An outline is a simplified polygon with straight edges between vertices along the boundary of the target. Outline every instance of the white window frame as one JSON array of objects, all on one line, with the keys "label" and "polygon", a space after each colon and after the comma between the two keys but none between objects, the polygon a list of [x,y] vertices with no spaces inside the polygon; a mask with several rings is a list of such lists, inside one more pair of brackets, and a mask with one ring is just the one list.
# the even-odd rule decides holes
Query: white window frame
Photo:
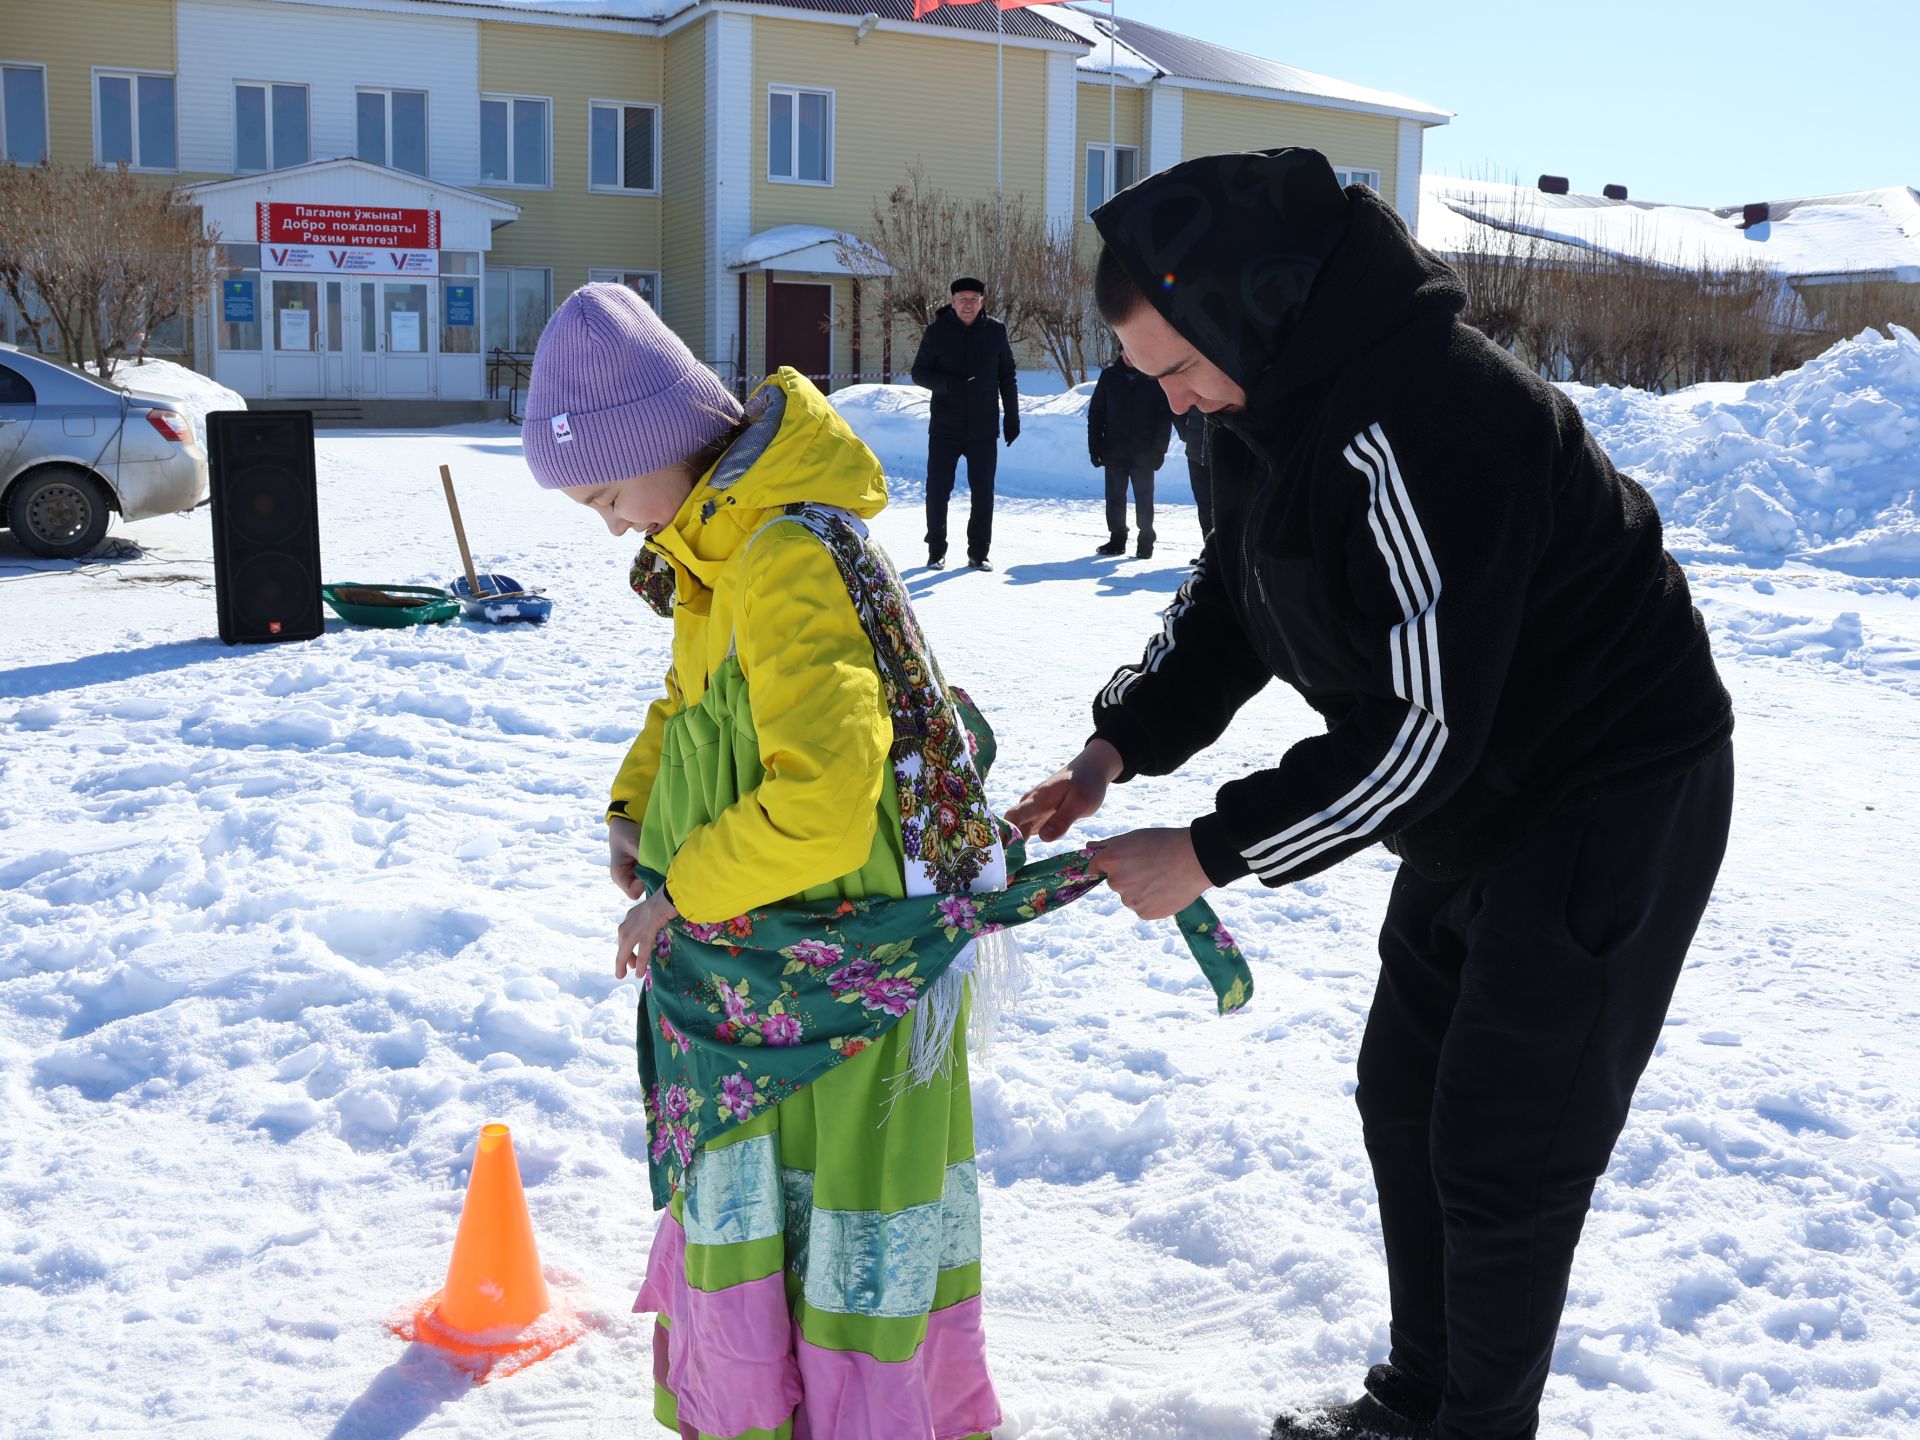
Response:
[{"label": "white window frame", "polygon": [[[311,87],[304,82],[235,79],[233,83],[233,174],[265,174],[284,167],[274,164],[274,111],[272,91],[276,88],[297,88],[306,95],[307,124],[307,158],[294,164],[310,163],[313,157],[313,139]],[[265,91],[266,165],[264,170],[246,169],[240,165],[239,92],[242,88],[258,88]]]},{"label": "white window frame", "polygon": [[[136,159],[128,168],[137,173],[175,174],[180,173],[179,82],[177,72],[143,68],[96,66],[91,71],[91,105],[93,128],[93,154],[96,167],[107,168],[120,162],[107,162],[102,156],[101,81],[108,78],[126,79],[131,82],[131,108],[130,139]],[[173,82],[173,122],[175,162],[168,166],[150,166],[139,163],[138,80],[141,76],[167,79]]]},{"label": "white window frame", "polygon": [[[0,68],[22,70],[37,70],[41,77],[42,105],[42,131],[46,144],[46,153],[42,160],[51,161],[52,141],[50,110],[50,91],[48,69],[46,63],[0,59]],[[8,157],[5,126],[4,93],[0,88],[0,164],[8,163]],[[4,80],[0,78],[0,87],[4,87]]]},{"label": "white window frame", "polygon": [[[423,123],[422,152],[428,168],[420,174],[420,178],[430,178],[431,166],[432,103],[430,90],[423,86],[355,86],[354,131],[353,153],[358,157],[359,143],[359,96],[377,94],[383,98],[385,109],[385,153],[379,163],[385,168],[398,168],[393,164],[394,142],[393,97],[395,93],[420,94],[423,98]],[[511,137],[509,132],[509,154],[511,164]],[[415,172],[401,171],[407,175]]]},{"label": "white window frame", "polygon": [[[768,183],[832,189],[835,185],[837,137],[837,90],[831,87],[770,83],[767,88],[766,125],[767,129],[766,176]],[[776,177],[772,170],[772,103],[775,95],[786,95],[792,101],[794,118],[792,127],[790,159],[792,171],[799,170],[799,103],[801,95],[817,95],[825,97],[827,104],[826,178],[818,180],[801,178],[796,174]]]},{"label": "white window frame", "polygon": [[[596,194],[658,197],[661,193],[661,167],[662,155],[661,106],[658,102],[606,99],[590,99],[587,129],[587,171],[589,192]],[[610,107],[620,112],[627,108],[647,109],[653,111],[652,134],[652,167],[653,185],[647,189],[631,188],[619,183],[613,186],[595,185],[592,179],[593,110],[599,107]],[[624,114],[619,114],[620,123],[616,128],[616,172],[624,176],[626,139],[624,127]]]},{"label": "white window frame", "polygon": [[648,278],[651,293],[644,297],[657,314],[660,308],[661,271],[639,267],[624,266],[620,267],[591,267],[588,272],[589,283],[606,283],[627,284],[626,277],[630,275],[640,275]]},{"label": "white window frame", "polygon": [[1379,192],[1383,174],[1378,168],[1334,165],[1333,169],[1337,180],[1342,187],[1354,184],[1364,184]]},{"label": "white window frame", "polygon": [[1141,176],[1140,146],[1136,145],[1089,141],[1083,147],[1083,210],[1089,216],[1099,204],[1086,204],[1093,177],[1092,158],[1097,151],[1100,158],[1100,176],[1104,189],[1101,204],[1116,194],[1114,154],[1127,151],[1133,155],[1134,180],[1128,184],[1137,183]]},{"label": "white window frame", "polygon": [[[507,133],[507,168],[510,177],[515,169],[514,129],[512,106],[515,101],[537,101],[546,106],[545,144],[545,181],[536,185],[510,179],[493,180],[482,177],[479,181],[480,188],[491,189],[553,190],[554,129],[555,105],[551,96],[505,92],[482,92],[478,99],[482,107],[487,102],[504,102],[508,108]],[[481,118],[481,141],[484,154],[484,110]]]}]

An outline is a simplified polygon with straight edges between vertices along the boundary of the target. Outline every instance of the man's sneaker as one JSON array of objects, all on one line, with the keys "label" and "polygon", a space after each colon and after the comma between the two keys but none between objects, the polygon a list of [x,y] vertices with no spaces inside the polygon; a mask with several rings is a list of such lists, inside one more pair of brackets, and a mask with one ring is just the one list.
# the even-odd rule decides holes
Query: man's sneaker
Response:
[{"label": "man's sneaker", "polygon": [[1142,560],[1148,560],[1153,557],[1154,549],[1153,539],[1143,538],[1139,541],[1135,557]]},{"label": "man's sneaker", "polygon": [[994,567],[986,557],[969,558],[968,568],[984,572],[991,572]]},{"label": "man's sneaker", "polygon": [[1105,544],[1096,547],[1094,554],[1105,556],[1118,556],[1124,554],[1127,544],[1125,534],[1110,538]]},{"label": "man's sneaker", "polygon": [[1355,1402],[1275,1419],[1270,1440],[1432,1440],[1438,1399],[1389,1365],[1374,1365],[1366,1379],[1366,1392]]},{"label": "man's sneaker", "polygon": [[934,570],[944,570],[946,562],[944,552],[929,552],[927,564],[928,568]]}]

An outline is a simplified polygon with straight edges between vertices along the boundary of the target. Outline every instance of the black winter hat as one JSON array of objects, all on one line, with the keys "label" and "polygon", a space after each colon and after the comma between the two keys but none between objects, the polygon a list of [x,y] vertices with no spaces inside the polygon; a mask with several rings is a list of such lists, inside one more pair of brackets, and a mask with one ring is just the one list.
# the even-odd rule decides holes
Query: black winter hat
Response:
[{"label": "black winter hat", "polygon": [[971,277],[961,277],[953,280],[950,286],[950,294],[958,294],[964,291],[970,291],[984,295],[986,288],[984,282],[977,278]]}]

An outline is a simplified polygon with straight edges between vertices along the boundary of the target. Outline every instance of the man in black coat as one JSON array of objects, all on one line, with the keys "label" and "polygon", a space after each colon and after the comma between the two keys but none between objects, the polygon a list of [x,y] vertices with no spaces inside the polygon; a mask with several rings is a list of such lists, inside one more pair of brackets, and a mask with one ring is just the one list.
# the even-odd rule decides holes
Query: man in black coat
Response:
[{"label": "man in black coat", "polygon": [[947,545],[947,514],[959,459],[966,459],[970,506],[967,540],[969,566],[988,571],[998,441],[1002,435],[1010,447],[1020,430],[1015,364],[1004,324],[984,312],[984,283],[973,277],[955,278],[950,288],[952,303],[942,308],[924,334],[911,369],[914,383],[932,392],[926,490],[928,563],[934,569],[944,568]]},{"label": "man in black coat", "polygon": [[1151,559],[1154,546],[1154,476],[1165,460],[1174,419],[1159,384],[1127,363],[1118,353],[1100,374],[1088,407],[1088,445],[1092,466],[1104,469],[1108,541],[1095,549],[1101,555],[1123,555],[1127,545],[1126,502],[1129,482],[1133,487],[1139,535],[1137,557]]},{"label": "man in black coat", "polygon": [[1732,706],[1647,492],[1615,470],[1565,396],[1460,320],[1464,288],[1369,188],[1342,189],[1321,154],[1293,149],[1192,159],[1130,188],[1094,213],[1103,242],[1095,299],[1138,368],[1159,379],[1173,407],[1207,412],[1215,519],[1203,556],[1140,662],[1120,668],[1094,702],[1094,736],[1075,760],[1012,808],[1013,823],[1050,841],[1099,807],[1111,782],[1172,772],[1220,736],[1236,710],[1275,677],[1295,688],[1324,718],[1324,732],[1274,746],[1274,765],[1221,786],[1212,811],[1179,828],[1132,831],[1100,846],[1100,869],[1142,918],[1170,916],[1207,889],[1251,874],[1272,887],[1299,881],[1379,842],[1401,859],[1379,939],[1381,970],[1358,1059],[1357,1101],[1379,1198],[1391,1310],[1390,1353],[1354,1403],[1276,1422],[1275,1437],[1532,1438],[1576,1247],[1595,1181],[1606,1168],[1723,858],[1733,794]]}]

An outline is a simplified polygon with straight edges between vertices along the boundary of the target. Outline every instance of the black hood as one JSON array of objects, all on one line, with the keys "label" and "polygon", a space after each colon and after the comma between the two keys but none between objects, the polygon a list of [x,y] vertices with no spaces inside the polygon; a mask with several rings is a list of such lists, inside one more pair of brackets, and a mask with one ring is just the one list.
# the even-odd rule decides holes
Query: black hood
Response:
[{"label": "black hood", "polygon": [[1449,267],[1418,246],[1394,211],[1362,186],[1343,191],[1324,155],[1299,147],[1197,158],[1148,177],[1095,210],[1092,220],[1129,275],[1169,324],[1248,393],[1250,413],[1334,371],[1429,309],[1462,309],[1465,291]]}]

